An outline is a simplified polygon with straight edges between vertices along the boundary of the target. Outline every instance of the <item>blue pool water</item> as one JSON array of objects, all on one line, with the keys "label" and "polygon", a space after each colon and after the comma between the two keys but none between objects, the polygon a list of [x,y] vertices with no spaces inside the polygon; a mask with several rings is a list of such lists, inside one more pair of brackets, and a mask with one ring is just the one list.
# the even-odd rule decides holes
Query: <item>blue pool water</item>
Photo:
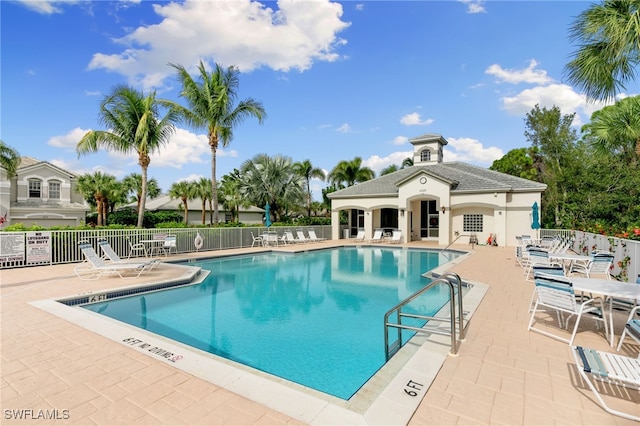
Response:
[{"label": "blue pool water", "polygon": [[[383,319],[388,309],[430,282],[422,274],[449,260],[436,251],[370,247],[351,247],[313,251],[296,254],[270,253],[219,258],[188,263],[212,271],[202,284],[180,287],[87,305],[82,307],[149,331],[343,399],[348,399],[385,363]],[[448,295],[446,286],[437,286],[425,296],[411,303],[413,311],[432,316],[447,302]],[[405,341],[412,336],[406,333]]]}]

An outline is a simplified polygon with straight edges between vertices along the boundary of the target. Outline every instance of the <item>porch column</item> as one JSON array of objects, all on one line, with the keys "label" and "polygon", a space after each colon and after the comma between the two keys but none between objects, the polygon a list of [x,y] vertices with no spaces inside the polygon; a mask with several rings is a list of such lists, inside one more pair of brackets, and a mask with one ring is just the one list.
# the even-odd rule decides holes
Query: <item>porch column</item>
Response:
[{"label": "porch column", "polygon": [[336,240],[341,238],[340,231],[340,211],[338,210],[332,210],[331,213],[331,220],[332,230],[331,235],[332,233],[332,239]]}]

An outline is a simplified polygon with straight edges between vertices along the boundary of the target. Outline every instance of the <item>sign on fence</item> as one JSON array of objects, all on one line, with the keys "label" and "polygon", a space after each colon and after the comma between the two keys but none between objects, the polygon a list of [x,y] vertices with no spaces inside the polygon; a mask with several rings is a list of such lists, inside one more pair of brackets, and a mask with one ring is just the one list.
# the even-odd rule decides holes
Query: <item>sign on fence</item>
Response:
[{"label": "sign on fence", "polygon": [[26,248],[27,264],[47,263],[51,262],[51,232],[45,231],[40,231],[36,232],[26,232]]},{"label": "sign on fence", "polygon": [[19,233],[14,233],[10,232],[6,233],[0,233],[0,263],[19,262],[23,262],[25,255],[25,234],[21,232]]}]

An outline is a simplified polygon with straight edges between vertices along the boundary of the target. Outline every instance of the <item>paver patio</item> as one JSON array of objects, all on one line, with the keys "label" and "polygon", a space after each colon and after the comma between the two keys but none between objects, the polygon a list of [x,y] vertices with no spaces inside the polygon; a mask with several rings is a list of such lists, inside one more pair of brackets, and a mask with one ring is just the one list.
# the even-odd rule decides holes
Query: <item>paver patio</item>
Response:
[{"label": "paver patio", "polygon": [[[157,424],[216,424],[249,425],[302,424],[298,421],[134,350],[32,306],[28,302],[147,282],[181,273],[168,264],[164,264],[134,280],[106,278],[95,281],[81,281],[74,276],[73,264],[0,270],[1,348],[1,389],[2,424],[98,424],[102,425]],[[466,280],[486,283],[490,289],[473,317],[458,357],[448,358],[410,421],[411,425],[470,424],[539,425],[562,424],[605,425],[636,424],[608,414],[599,406],[575,369],[570,349],[567,344],[527,331],[528,310],[533,284],[525,281],[522,270],[515,262],[513,248],[475,246],[473,256],[451,268]],[[575,344],[611,351],[601,331],[594,330],[593,321],[584,321],[576,338]],[[640,394],[631,389],[613,400],[612,405],[640,414]],[[40,414],[55,415],[60,419],[19,420],[16,414],[29,415],[24,409],[31,409],[30,418]],[[640,347],[628,339],[620,353],[636,357]],[[619,337],[625,314],[616,315],[616,332]],[[408,246],[427,247],[426,243],[414,242]],[[344,243],[340,241],[320,243],[326,245]],[[198,256],[221,254],[212,251]],[[467,250],[469,246],[461,245],[456,248]]]}]

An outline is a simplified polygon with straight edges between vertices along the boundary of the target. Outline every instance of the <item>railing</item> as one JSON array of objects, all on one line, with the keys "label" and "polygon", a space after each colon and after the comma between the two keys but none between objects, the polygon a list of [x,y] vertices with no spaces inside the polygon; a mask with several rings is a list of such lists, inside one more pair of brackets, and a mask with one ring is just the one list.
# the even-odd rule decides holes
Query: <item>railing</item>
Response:
[{"label": "railing", "polygon": [[[384,333],[385,355],[387,362],[402,346],[402,330],[411,330],[417,333],[426,333],[444,335],[449,335],[451,338],[451,348],[450,355],[454,356],[457,355],[459,344],[464,338],[465,332],[462,290],[462,281],[459,275],[452,272],[447,272],[421,289],[405,299],[389,310],[384,317]],[[412,301],[433,287],[442,284],[446,284],[449,289],[449,300],[450,316],[447,318],[422,315],[410,313],[402,312],[402,309]],[[450,322],[450,330],[446,331],[426,324],[422,327],[416,327],[402,324],[402,318],[410,318],[428,321]],[[389,328],[397,328],[397,339],[390,345],[389,338]],[[389,317],[395,313],[397,318],[397,323],[390,322]],[[456,331],[459,331],[459,338],[456,338]],[[452,281],[456,282],[455,288]],[[456,326],[456,320],[458,320],[458,326]]]},{"label": "railing", "polygon": [[[262,234],[268,228],[262,227],[212,228],[179,228],[125,229],[67,230],[12,232],[0,232],[0,269],[79,262],[83,260],[83,255],[78,246],[78,241],[90,241],[99,252],[97,242],[102,239],[107,240],[120,257],[128,257],[130,250],[130,243],[134,245],[144,240],[150,240],[163,235],[176,235],[177,253],[186,253],[250,247],[253,241],[251,233],[255,235]],[[318,226],[272,227],[268,229],[282,232],[287,229],[302,230],[314,229],[319,238],[331,238],[331,225],[319,225]],[[202,246],[197,249],[195,241],[199,234],[202,239]]]}]

